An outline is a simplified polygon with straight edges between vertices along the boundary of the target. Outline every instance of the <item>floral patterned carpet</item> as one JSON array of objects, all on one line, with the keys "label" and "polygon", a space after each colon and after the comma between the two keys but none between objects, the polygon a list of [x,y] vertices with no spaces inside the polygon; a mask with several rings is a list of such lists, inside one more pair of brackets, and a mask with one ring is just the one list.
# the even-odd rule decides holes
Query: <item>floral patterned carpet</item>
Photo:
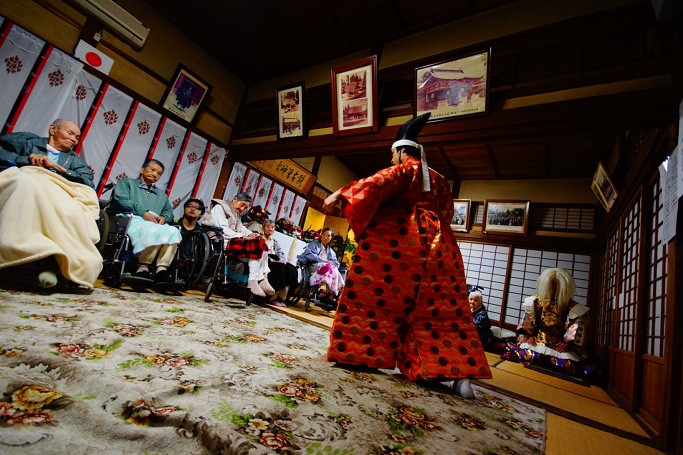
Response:
[{"label": "floral patterned carpet", "polygon": [[190,454],[541,454],[544,447],[545,411],[475,385],[476,400],[465,400],[438,386],[426,388],[410,383],[396,372],[361,373],[333,367],[324,358],[329,341],[327,331],[262,307],[248,307],[218,297],[208,303],[193,296],[172,296],[96,288],[92,293],[68,294],[0,290],[0,453],[67,454],[123,453]]}]

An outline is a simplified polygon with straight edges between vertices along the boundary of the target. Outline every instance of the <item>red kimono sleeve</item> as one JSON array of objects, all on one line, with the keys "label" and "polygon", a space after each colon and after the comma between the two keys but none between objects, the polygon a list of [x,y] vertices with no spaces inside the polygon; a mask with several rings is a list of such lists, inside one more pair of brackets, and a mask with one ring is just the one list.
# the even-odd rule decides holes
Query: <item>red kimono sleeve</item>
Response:
[{"label": "red kimono sleeve", "polygon": [[384,169],[369,177],[351,183],[340,190],[343,203],[343,211],[356,237],[363,233],[379,207],[383,202],[392,198],[399,194],[408,187],[413,178],[412,168],[408,166],[396,166]]}]

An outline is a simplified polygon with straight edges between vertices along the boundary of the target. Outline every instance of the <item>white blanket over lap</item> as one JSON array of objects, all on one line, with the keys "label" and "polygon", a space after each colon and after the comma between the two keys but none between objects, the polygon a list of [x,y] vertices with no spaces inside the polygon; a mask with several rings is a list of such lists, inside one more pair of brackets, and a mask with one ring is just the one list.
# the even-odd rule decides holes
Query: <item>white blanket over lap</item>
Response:
[{"label": "white blanket over lap", "polygon": [[69,181],[54,173],[39,167],[27,166],[10,168],[0,173],[0,269],[32,262],[54,255],[62,275],[72,282],[92,288],[102,268],[102,257],[94,244],[100,240],[96,220],[99,215],[99,205],[96,193],[90,187]]}]

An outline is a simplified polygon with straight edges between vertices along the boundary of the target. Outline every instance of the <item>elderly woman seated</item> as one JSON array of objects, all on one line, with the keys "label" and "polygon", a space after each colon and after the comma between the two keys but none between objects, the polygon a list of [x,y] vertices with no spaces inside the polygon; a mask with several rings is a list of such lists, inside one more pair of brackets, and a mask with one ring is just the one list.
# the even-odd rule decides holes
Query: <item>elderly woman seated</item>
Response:
[{"label": "elderly woman seated", "polygon": [[[113,207],[126,209],[132,212],[132,219],[127,232],[133,246],[133,252],[138,258],[138,266],[135,276],[139,279],[152,280],[157,283],[165,283],[173,281],[172,274],[167,270],[174,258],[181,239],[180,231],[176,228],[169,225],[173,218],[173,208],[165,192],[155,185],[164,171],[164,166],[159,160],[149,159],[143,164],[138,179],[122,178],[117,181],[113,198]],[[153,263],[156,263],[154,275],[150,270]]]},{"label": "elderly woman seated", "polygon": [[330,245],[334,234],[333,230],[330,227],[323,229],[319,240],[315,240],[308,244],[303,253],[297,256],[297,264],[307,266],[310,277],[310,286],[319,285],[319,295],[324,294],[330,299],[338,296],[344,284],[344,279],[338,270],[339,266],[336,255]]},{"label": "elderly woman seated", "polygon": [[287,288],[298,284],[298,273],[295,266],[287,262],[286,256],[278,242],[273,236],[275,229],[275,224],[273,220],[268,219],[263,222],[263,236],[268,247],[268,255],[269,259],[268,264],[270,271],[268,274],[268,281],[276,292],[276,296],[272,302],[273,306],[285,307],[284,299],[277,294],[287,294]]},{"label": "elderly woman seated", "polygon": [[244,226],[241,221],[241,215],[251,206],[252,198],[248,193],[240,192],[230,201],[212,199],[210,205],[210,212],[206,217],[202,224],[222,227],[226,248],[226,253],[239,258],[243,261],[248,261],[249,274],[248,287],[252,294],[262,297],[275,294],[275,291],[268,281],[267,276],[269,271],[267,251],[268,247],[265,240]]}]

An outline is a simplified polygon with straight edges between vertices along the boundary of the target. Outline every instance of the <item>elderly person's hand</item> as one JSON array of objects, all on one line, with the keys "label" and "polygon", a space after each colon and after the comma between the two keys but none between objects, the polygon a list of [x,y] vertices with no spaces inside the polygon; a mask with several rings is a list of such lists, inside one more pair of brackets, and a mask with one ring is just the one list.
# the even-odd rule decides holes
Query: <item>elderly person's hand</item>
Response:
[{"label": "elderly person's hand", "polygon": [[62,174],[66,173],[67,171],[65,168],[50,160],[48,158],[46,155],[36,154],[30,154],[28,158],[29,162],[32,166],[37,166],[45,168],[51,168]]},{"label": "elderly person's hand", "polygon": [[147,221],[157,224],[164,224],[166,219],[162,216],[157,216],[148,211],[147,211],[143,214],[142,218]]},{"label": "elderly person's hand", "polygon": [[246,238],[247,239],[254,239],[258,237],[260,237],[255,233],[251,233],[253,234],[249,234]]}]

